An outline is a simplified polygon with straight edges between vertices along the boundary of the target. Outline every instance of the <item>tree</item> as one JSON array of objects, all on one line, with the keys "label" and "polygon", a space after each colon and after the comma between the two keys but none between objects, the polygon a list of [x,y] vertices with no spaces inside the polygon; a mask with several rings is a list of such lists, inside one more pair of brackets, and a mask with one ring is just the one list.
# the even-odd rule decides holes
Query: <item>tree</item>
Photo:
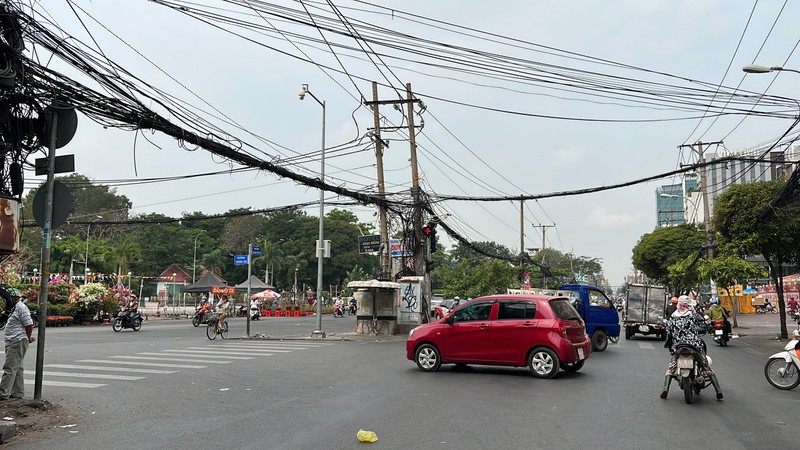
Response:
[{"label": "tree", "polygon": [[[726,191],[717,198],[714,207],[713,224],[720,237],[720,248],[722,252],[741,257],[762,255],[767,263],[772,280],[777,288],[779,309],[785,310],[783,291],[782,269],[785,263],[800,261],[800,215],[784,213],[778,210],[769,221],[759,221],[759,214],[767,209],[782,189],[785,183],[781,181],[763,182],[731,185]],[[787,338],[786,317],[781,314],[781,338]]]},{"label": "tree", "polygon": [[[698,271],[702,279],[714,279],[719,285],[724,286],[731,292],[731,287],[743,280],[757,278],[766,275],[763,267],[732,256],[728,256],[709,260],[702,260],[698,267]],[[738,327],[737,315],[738,309],[738,297],[734,296],[733,315],[734,322],[733,326]]]},{"label": "tree", "polygon": [[705,241],[705,235],[695,224],[683,224],[675,226],[660,228],[643,235],[633,249],[633,266],[643,272],[647,277],[660,283],[668,284],[669,280],[669,266],[685,259],[690,255],[694,255],[701,247]]}]

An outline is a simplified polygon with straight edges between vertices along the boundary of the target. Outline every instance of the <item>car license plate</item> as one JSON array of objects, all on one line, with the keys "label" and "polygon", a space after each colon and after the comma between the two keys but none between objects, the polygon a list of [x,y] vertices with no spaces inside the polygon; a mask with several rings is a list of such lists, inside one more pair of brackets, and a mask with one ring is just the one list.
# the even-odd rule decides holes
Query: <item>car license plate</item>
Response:
[{"label": "car license plate", "polygon": [[719,336],[723,335],[723,330],[718,329],[716,330],[715,331],[715,335]]},{"label": "car license plate", "polygon": [[678,368],[683,369],[689,369],[693,368],[694,364],[694,362],[692,358],[679,358],[678,361]]},{"label": "car license plate", "polygon": [[643,326],[640,326],[640,331],[643,332],[648,332],[649,330],[649,326],[645,325],[641,325]]},{"label": "car license plate", "polygon": [[578,353],[579,360],[581,360],[585,359],[585,356],[583,348],[579,348],[577,349]]}]

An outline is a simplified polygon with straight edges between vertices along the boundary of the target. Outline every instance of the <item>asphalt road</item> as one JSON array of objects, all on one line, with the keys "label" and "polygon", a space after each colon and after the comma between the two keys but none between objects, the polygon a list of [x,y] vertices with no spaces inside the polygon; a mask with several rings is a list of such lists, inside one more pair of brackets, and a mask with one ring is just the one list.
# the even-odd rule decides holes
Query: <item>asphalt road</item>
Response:
[{"label": "asphalt road", "polygon": [[[793,448],[796,441],[791,418],[800,401],[800,391],[774,390],[763,377],[765,358],[785,345],[768,339],[775,329],[774,318],[759,318],[763,323],[740,321],[742,336],[723,349],[709,342],[709,352],[725,392],[725,401],[715,401],[712,390],[704,391],[692,406],[684,403],[680,389],[674,385],[668,400],[658,398],[668,355],[659,340],[643,337],[611,344],[606,352],[592,354],[583,370],[576,374],[563,373],[551,380],[534,379],[526,369],[470,366],[461,370],[445,365],[438,373],[422,373],[405,357],[404,338],[343,340],[354,328],[355,318],[334,319],[328,316],[322,324],[332,338],[322,341],[303,339],[278,341],[208,340],[202,328],[193,328],[188,321],[148,321],[140,332],[114,332],[108,327],[75,327],[48,329],[44,398],[84,413],[74,427],[57,430],[44,440],[18,447],[44,449],[99,448],[156,448],[337,449],[364,448],[355,438],[360,428],[376,432],[380,440],[371,446],[384,449],[449,448],[590,448],[609,449],[675,448]],[[253,323],[252,332],[281,336],[309,336],[315,327],[315,317],[272,318]],[[231,337],[244,335],[244,319],[233,319]],[[26,358],[27,377],[33,380],[34,350]]]}]

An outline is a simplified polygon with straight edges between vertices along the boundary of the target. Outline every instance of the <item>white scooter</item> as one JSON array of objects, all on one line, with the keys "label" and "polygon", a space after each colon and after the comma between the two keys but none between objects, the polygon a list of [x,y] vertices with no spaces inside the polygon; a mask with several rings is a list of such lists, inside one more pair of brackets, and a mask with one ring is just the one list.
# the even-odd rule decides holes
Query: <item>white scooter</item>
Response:
[{"label": "white scooter", "polygon": [[250,312],[251,316],[250,319],[251,321],[256,320],[260,320],[260,312],[259,308],[257,308],[251,307]]},{"label": "white scooter", "polygon": [[777,389],[786,390],[790,390],[800,385],[800,356],[798,356],[798,348],[800,348],[800,331],[794,330],[792,333],[792,340],[787,343],[783,352],[776,353],[770,356],[763,371],[768,382]]}]

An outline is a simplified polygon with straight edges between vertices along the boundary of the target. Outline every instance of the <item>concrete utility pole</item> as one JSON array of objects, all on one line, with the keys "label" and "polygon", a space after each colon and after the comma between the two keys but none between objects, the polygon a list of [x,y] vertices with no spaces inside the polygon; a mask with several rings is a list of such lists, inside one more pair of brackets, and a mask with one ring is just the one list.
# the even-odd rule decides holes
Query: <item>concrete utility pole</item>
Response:
[{"label": "concrete utility pole", "polygon": [[[375,150],[377,161],[377,169],[378,195],[381,200],[385,200],[385,187],[384,180],[382,139],[380,133],[380,121],[377,82],[373,82],[372,86],[373,102],[364,102],[372,106],[374,117],[374,126]],[[386,208],[382,203],[379,207],[379,221],[382,251],[380,255],[381,271],[385,276],[391,273],[390,259],[390,249]]]},{"label": "concrete utility pole", "polygon": [[704,165],[705,163],[703,146],[706,145],[722,144],[722,141],[708,143],[704,143],[699,141],[695,144],[689,144],[679,145],[678,148],[688,147],[698,155],[698,163],[700,166],[701,184],[704,215],[704,224],[706,236],[706,242],[707,258],[710,260],[714,258],[714,239],[711,227],[710,207],[708,197],[707,169]]},{"label": "concrete utility pole", "polygon": [[[555,227],[555,225],[532,224],[534,227],[541,228],[542,232],[542,245],[541,249],[542,253],[542,259],[541,264],[544,265],[545,261],[545,255],[544,251],[546,248],[546,229],[551,227]],[[547,287],[547,279],[546,272],[542,269],[542,286],[545,290]]]},{"label": "concrete utility pole", "polygon": [[[416,275],[425,277],[425,281],[420,290],[420,323],[429,323],[430,317],[429,300],[431,296],[431,288],[425,262],[426,258],[434,249],[427,248],[429,243],[422,233],[422,210],[418,168],[417,151],[415,137],[414,106],[415,101],[412,94],[411,83],[406,83],[406,102],[407,108],[411,166],[412,174],[412,195],[414,206],[412,219],[414,239],[414,269]],[[426,245],[419,245],[426,239]]]},{"label": "concrete utility pole", "polygon": [[519,256],[520,266],[520,289],[525,289],[525,278],[524,274],[525,270],[524,259],[524,254],[525,250],[524,243],[524,198],[521,193],[520,204],[520,252]]},{"label": "concrete utility pole", "polygon": [[[372,107],[374,115],[374,134],[376,141],[376,149],[378,180],[378,193],[381,200],[385,199],[382,151],[383,143],[380,136],[380,125],[379,104],[393,105],[407,103],[409,107],[409,124],[411,148],[413,193],[415,206],[413,222],[416,229],[414,233],[417,239],[417,244],[414,250],[415,271],[420,274],[417,254],[421,252],[421,214],[419,200],[419,190],[415,138],[413,120],[413,104],[420,101],[412,98],[410,82],[406,85],[407,91],[407,100],[378,100],[377,82],[372,82],[373,101],[364,101],[364,104]],[[384,205],[379,206],[381,243],[384,250],[381,254],[381,264],[383,273],[391,277],[391,262],[386,209]],[[424,259],[422,265],[424,269]]]}]

